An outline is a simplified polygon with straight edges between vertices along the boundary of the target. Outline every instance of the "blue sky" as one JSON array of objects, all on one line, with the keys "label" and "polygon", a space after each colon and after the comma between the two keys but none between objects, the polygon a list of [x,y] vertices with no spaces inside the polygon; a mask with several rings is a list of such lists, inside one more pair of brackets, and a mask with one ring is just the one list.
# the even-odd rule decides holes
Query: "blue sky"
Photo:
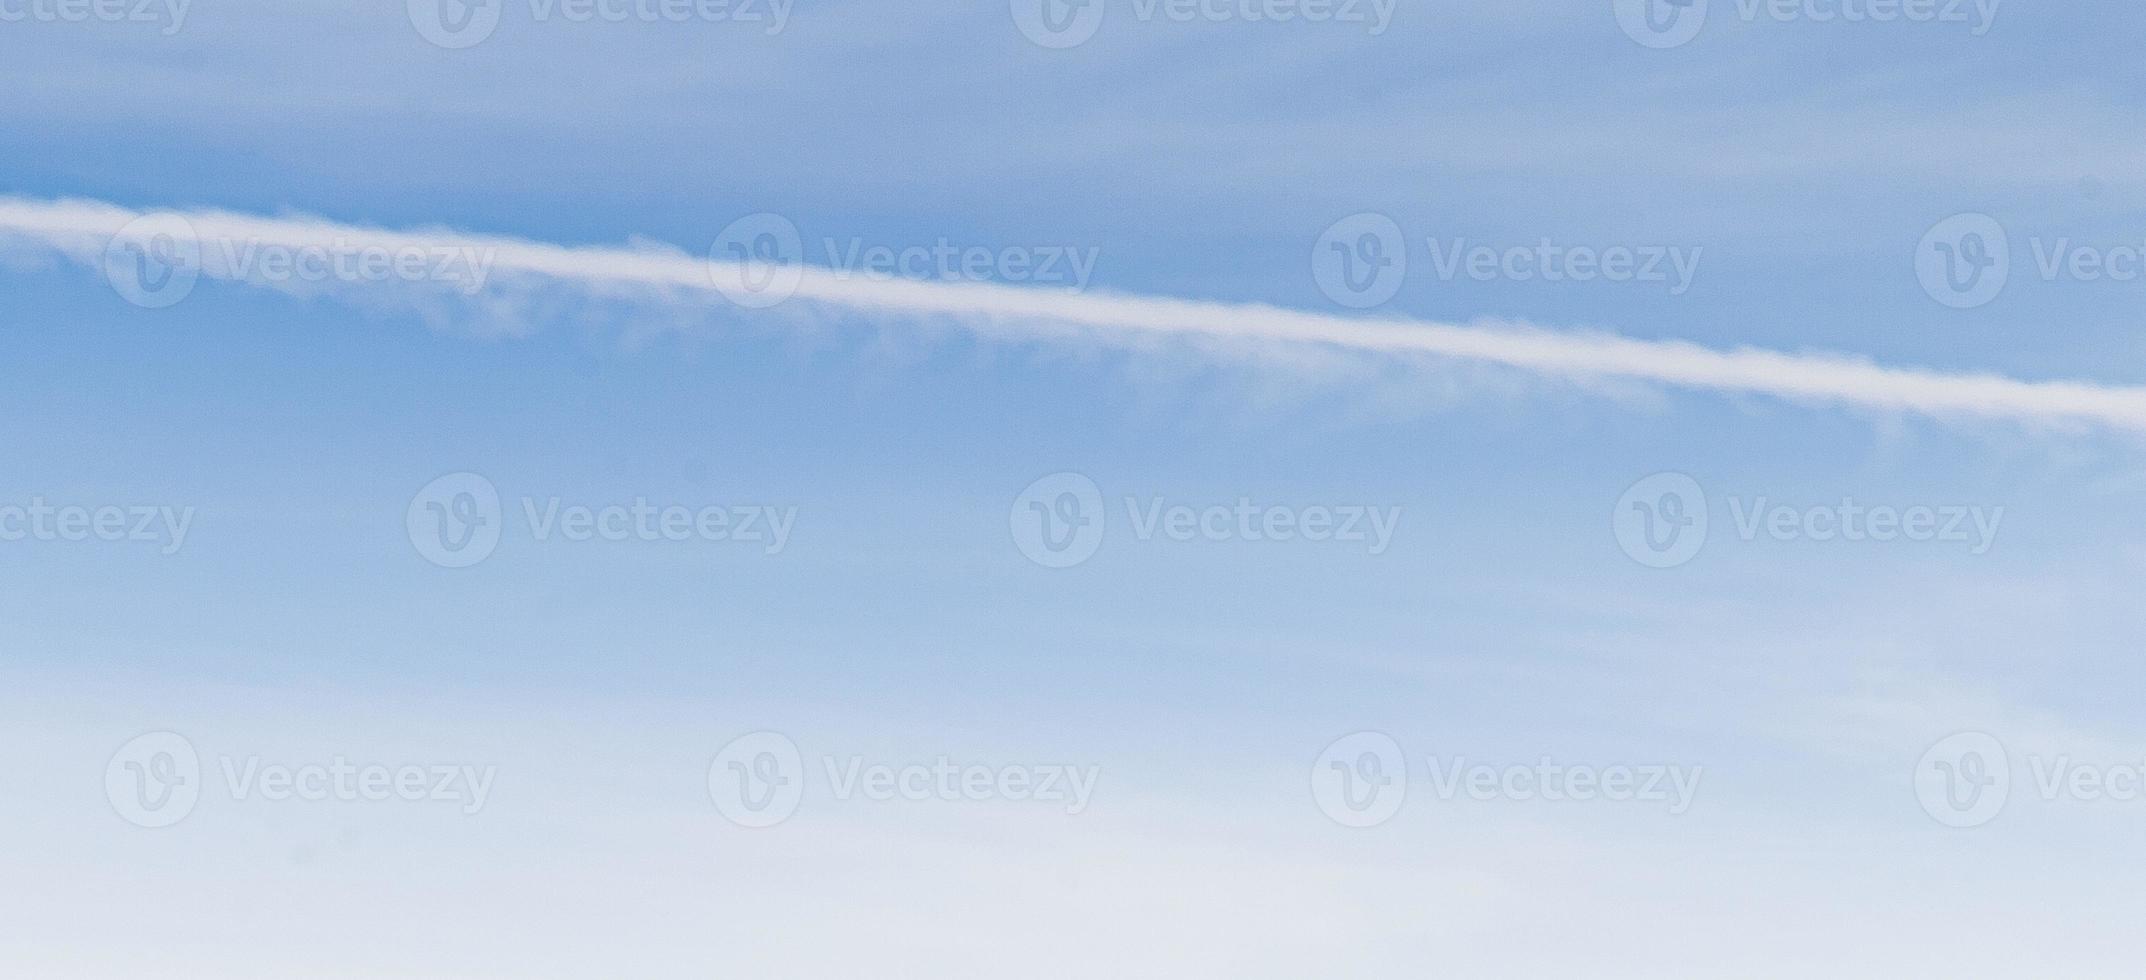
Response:
[{"label": "blue sky", "polygon": [[[177,24],[0,20],[0,337],[0,538],[30,504],[190,514],[184,541],[0,539],[2,876],[44,884],[0,895],[0,973],[80,976],[1182,976],[1898,976],[2130,976],[2132,799],[2089,799],[2048,772],[2108,786],[2146,762],[2137,608],[2141,278],[2106,275],[2145,252],[2135,11],[2005,4],[1961,22],[1777,19],[1714,0],[1690,42],[1654,49],[1625,34],[1613,2],[1398,5],[1389,25],[1154,18],[1111,0],[1092,39],[1058,51],[1031,42],[1008,5],[798,4],[779,31],[728,21],[577,23],[516,1],[473,47],[428,44],[414,10],[198,0]],[[180,213],[211,248],[398,234],[513,253],[474,297],[433,281],[295,283],[211,271],[170,307],[131,305],[97,258],[128,217]],[[1090,282],[815,280],[771,311],[741,308],[711,284],[655,281],[755,213],[788,221],[806,265],[853,246],[1094,254]],[[1030,799],[873,799],[835,787],[827,760],[926,766],[938,760],[1099,774],[1080,812]],[[438,798],[275,800],[223,767],[337,760],[498,770],[478,813]],[[1440,794],[1439,767],[1541,761],[1701,773],[1690,804]],[[537,539],[522,507],[795,509],[785,542]],[[1439,274],[1435,252],[1538,245],[1695,255],[1689,285]],[[501,497],[499,548],[467,569],[436,566],[408,524],[435,478],[476,473]],[[1291,521],[1357,507],[1398,515],[1382,542],[1142,533],[1141,513],[1239,504]],[[1963,310],[1917,277],[1933,229],[1956,214],[1988,215],[2011,249],[2003,291]],[[1391,298],[1357,310],[1320,285],[1320,236],[1365,212],[1392,220],[1408,266]],[[775,827],[725,819],[725,746],[768,731],[798,748],[803,802]],[[1028,488],[1064,472],[1094,484],[1103,536],[1091,557],[1054,569],[1020,547]],[[1369,826],[1325,784],[1329,746],[1357,731],[1390,736],[1409,779],[1399,811]],[[1710,525],[1695,556],[1661,569],[1619,544],[1660,473],[1688,474]],[[125,799],[132,738],[176,732],[199,757],[190,813],[153,829]],[[1852,505],[1994,521],[1985,539],[1812,540]],[[1953,734],[1988,733],[2009,773],[2002,813],[1945,807]],[[1528,367],[1521,345],[1607,358],[1604,335],[1640,340],[1630,371]],[[1882,365],[1891,406],[1840,394],[1845,365]],[[1269,310],[1170,303],[1261,304],[1309,315],[1324,341],[1288,337]],[[1378,329],[1443,338],[1436,352],[1381,349]],[[1756,382],[1728,378],[1743,350],[1777,353]],[[268,220],[252,238],[218,237],[231,215]],[[2033,935],[2025,952],[1959,940]],[[531,249],[571,275],[514,266]],[[1036,312],[977,313],[1008,294]],[[1140,326],[1096,319],[1117,298]]]}]

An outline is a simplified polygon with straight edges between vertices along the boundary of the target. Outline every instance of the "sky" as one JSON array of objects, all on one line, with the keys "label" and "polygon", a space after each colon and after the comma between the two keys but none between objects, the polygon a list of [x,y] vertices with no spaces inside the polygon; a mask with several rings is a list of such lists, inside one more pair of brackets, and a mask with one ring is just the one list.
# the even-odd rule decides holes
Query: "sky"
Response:
[{"label": "sky", "polygon": [[969,4],[500,0],[484,3],[0,0],[0,545],[0,878],[0,974],[78,977],[1300,977],[2133,976],[2135,822],[2146,813],[2141,607],[2146,249],[2138,11],[1967,0],[1612,0],[1433,4],[1364,0],[1015,0]]}]

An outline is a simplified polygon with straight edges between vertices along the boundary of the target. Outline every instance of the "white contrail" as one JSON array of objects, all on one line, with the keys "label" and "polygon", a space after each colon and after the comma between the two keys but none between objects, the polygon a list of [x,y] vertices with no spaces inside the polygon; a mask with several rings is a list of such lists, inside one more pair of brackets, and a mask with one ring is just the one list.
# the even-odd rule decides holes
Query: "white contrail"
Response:
[{"label": "white contrail", "polygon": [[[1002,285],[846,275],[808,264],[796,272],[793,300],[874,314],[943,319],[983,335],[1029,336],[1038,328],[1076,329],[1084,339],[1123,346],[1142,338],[1175,337],[1268,344],[1281,342],[1363,352],[1433,356],[1495,364],[1569,381],[1631,380],[1730,393],[1752,393],[1946,418],[1975,417],[2049,423],[2082,422],[2146,432],[2146,388],[1886,367],[1847,355],[1713,349],[1686,342],[1639,340],[1598,333],[1562,332],[1523,326],[1467,326],[1410,319],[1353,317],[1273,307]],[[115,237],[138,218],[177,214],[202,243],[202,275],[257,282],[258,275],[231,266],[232,245],[339,250],[366,248],[483,256],[491,272],[547,279],[605,296],[630,287],[689,297],[694,303],[725,304],[718,292],[740,292],[747,271],[736,263],[698,259],[675,249],[582,247],[431,229],[401,232],[335,223],[310,217],[268,218],[208,210],[142,212],[100,202],[0,198],[0,240],[41,247],[96,266]]]}]

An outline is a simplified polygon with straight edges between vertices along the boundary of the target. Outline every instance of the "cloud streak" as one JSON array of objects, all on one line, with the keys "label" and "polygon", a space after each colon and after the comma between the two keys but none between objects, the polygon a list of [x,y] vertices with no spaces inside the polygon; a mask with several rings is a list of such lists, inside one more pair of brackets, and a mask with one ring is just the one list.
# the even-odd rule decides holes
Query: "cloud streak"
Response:
[{"label": "cloud streak", "polygon": [[[1852,355],[1711,348],[1687,342],[1633,339],[1597,332],[1559,331],[1511,323],[1452,324],[1406,318],[1349,316],[1267,306],[996,284],[864,277],[806,265],[797,271],[790,302],[876,317],[944,323],[995,340],[1040,338],[1128,349],[1175,338],[1262,351],[1311,348],[1392,357],[1422,357],[1495,365],[1569,383],[1635,382],[1729,394],[1748,394],[1953,420],[1972,419],[2097,426],[2146,433],[2146,388],[1882,366]],[[199,242],[201,276],[276,286],[238,257],[263,249],[372,250],[483,258],[499,291],[535,278],[598,298],[637,295],[704,308],[730,307],[727,295],[743,292],[747,270],[734,262],[703,259],[668,246],[586,247],[434,229],[398,231],[343,224],[310,217],[263,217],[219,211],[143,212],[101,202],[0,197],[0,240],[13,249],[52,252],[100,268],[116,236],[137,236],[141,219],[190,230]],[[337,284],[397,288],[392,279]]]}]

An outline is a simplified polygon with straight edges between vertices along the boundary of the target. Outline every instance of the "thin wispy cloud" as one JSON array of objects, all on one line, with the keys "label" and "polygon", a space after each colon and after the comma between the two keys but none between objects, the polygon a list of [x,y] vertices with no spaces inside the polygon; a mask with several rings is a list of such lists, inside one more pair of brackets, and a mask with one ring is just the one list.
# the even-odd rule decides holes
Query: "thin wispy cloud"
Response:
[{"label": "thin wispy cloud", "polygon": [[[2146,431],[2146,388],[1885,366],[1850,354],[1711,348],[1691,343],[1489,321],[1466,325],[1397,317],[1348,316],[1270,306],[978,282],[877,277],[808,265],[790,265],[781,289],[786,304],[964,329],[981,338],[1137,349],[1170,338],[1246,347],[1260,353],[1310,349],[1495,365],[1566,383],[1634,382],[1728,394],[1757,395],[1950,420],[1985,419]],[[144,212],[96,201],[0,198],[0,239],[14,251],[43,251],[99,268],[147,227],[184,230],[198,251],[199,276],[264,286],[446,291],[472,296],[542,285],[571,289],[597,299],[619,297],[700,308],[733,307],[731,296],[754,295],[766,271],[668,246],[588,247],[433,229],[394,231],[307,217],[265,217],[210,210]],[[264,271],[262,251],[421,256],[404,275],[275,276]]]}]

